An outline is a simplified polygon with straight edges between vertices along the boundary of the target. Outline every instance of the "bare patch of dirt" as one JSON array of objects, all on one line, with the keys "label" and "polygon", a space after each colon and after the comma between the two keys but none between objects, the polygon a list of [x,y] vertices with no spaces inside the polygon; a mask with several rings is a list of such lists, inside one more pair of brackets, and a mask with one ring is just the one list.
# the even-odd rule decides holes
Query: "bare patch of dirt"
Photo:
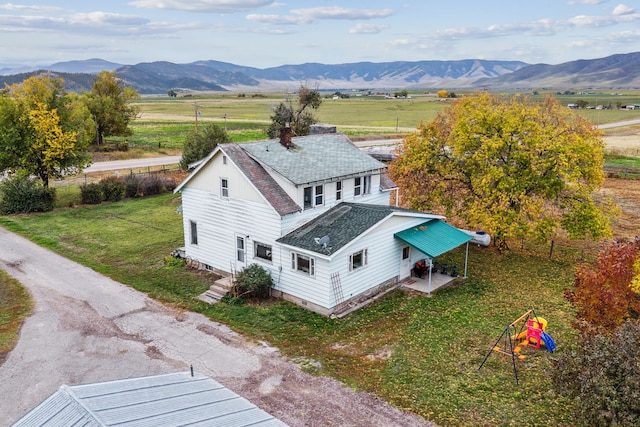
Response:
[{"label": "bare patch of dirt", "polygon": [[621,209],[621,213],[614,224],[614,237],[626,238],[631,239],[640,236],[640,180],[613,178],[607,178],[603,187],[600,192],[604,195],[612,198]]}]

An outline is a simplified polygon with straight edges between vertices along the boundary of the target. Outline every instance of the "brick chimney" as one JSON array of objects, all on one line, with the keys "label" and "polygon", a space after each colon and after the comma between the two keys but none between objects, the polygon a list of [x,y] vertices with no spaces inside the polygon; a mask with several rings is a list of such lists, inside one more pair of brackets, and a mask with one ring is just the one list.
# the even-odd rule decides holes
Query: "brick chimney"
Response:
[{"label": "brick chimney", "polygon": [[292,139],[293,133],[289,123],[286,123],[284,127],[280,128],[280,142],[285,148],[290,149],[293,145]]}]

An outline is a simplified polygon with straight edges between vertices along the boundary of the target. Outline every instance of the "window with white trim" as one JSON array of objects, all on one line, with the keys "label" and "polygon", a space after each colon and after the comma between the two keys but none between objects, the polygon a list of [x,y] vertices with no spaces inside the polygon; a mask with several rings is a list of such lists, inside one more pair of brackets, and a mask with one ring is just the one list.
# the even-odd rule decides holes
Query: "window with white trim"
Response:
[{"label": "window with white trim", "polygon": [[342,198],[342,181],[337,181],[336,184],[336,200],[341,200]]},{"label": "window with white trim", "polygon": [[222,177],[220,182],[221,184],[221,189],[220,193],[222,197],[228,198],[229,196],[229,190],[228,179]]},{"label": "window with white trim", "polygon": [[315,259],[312,257],[297,253],[291,253],[291,263],[292,270],[297,271],[310,276],[315,276]]},{"label": "window with white trim", "polygon": [[310,208],[315,206],[319,206],[324,204],[324,185],[317,185],[316,186],[306,187],[304,188],[303,199],[303,204],[304,208]]},{"label": "window with white trim", "polygon": [[190,221],[190,241],[192,245],[197,245],[198,243],[197,227],[197,223],[193,221]]},{"label": "window with white trim", "polygon": [[367,248],[362,250],[354,253],[349,256],[349,272],[363,267],[368,264],[368,252]]},{"label": "window with white trim", "polygon": [[354,196],[358,196],[370,193],[371,189],[371,175],[366,175],[368,176],[354,178]]},{"label": "window with white trim", "polygon": [[272,261],[272,246],[259,242],[254,242],[254,257],[264,259],[262,260]]}]

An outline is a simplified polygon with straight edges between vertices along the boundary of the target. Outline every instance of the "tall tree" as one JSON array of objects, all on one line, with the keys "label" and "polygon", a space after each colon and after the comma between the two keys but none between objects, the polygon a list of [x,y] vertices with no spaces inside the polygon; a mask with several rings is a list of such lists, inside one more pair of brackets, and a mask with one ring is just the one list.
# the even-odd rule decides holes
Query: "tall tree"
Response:
[{"label": "tall tree", "polygon": [[640,240],[630,241],[614,241],[600,252],[594,266],[584,266],[578,269],[575,276],[573,289],[565,291],[565,295],[575,308],[577,321],[573,326],[584,333],[610,335],[626,320],[640,320],[640,289],[636,289],[634,285],[638,280],[640,273],[637,268],[640,261]]},{"label": "tall tree", "polygon": [[96,126],[96,143],[98,146],[102,145],[105,136],[128,136],[133,133],[129,127],[130,122],[135,119],[138,109],[130,105],[130,101],[139,97],[138,93],[133,88],[123,86],[122,81],[117,78],[116,72],[102,71],[97,76],[95,80],[94,85],[90,93],[86,95],[86,103],[94,118]]},{"label": "tall tree", "polygon": [[182,157],[180,161],[180,169],[187,170],[190,164],[207,156],[218,144],[229,143],[231,140],[227,133],[219,126],[212,124],[203,127],[199,130],[188,135],[184,145]]},{"label": "tall tree", "polygon": [[317,89],[313,90],[302,84],[297,94],[297,105],[294,105],[293,97],[288,97],[282,102],[272,108],[271,124],[267,130],[267,133],[270,138],[275,138],[279,134],[280,130],[288,125],[296,136],[309,135],[309,130],[311,125],[318,122],[311,110],[317,110],[320,106],[322,102],[322,97]]},{"label": "tall tree", "polygon": [[573,238],[585,237],[600,238],[610,234],[610,215],[616,212],[616,206],[608,200],[597,204],[592,194],[603,184],[604,144],[597,129],[590,123],[549,97],[539,104],[519,96],[507,98],[483,93],[461,99],[430,123],[420,124],[417,132],[404,139],[398,158],[390,165],[390,175],[400,187],[403,204],[418,209],[434,211],[459,218],[469,227],[485,230],[493,234],[497,243],[505,248],[507,238],[531,236],[546,239],[561,227]]},{"label": "tall tree", "polygon": [[39,177],[46,188],[50,179],[79,172],[91,162],[90,157],[87,152],[87,144],[92,128],[90,114],[84,105],[64,92],[63,80],[40,76],[30,78],[19,84],[9,86],[0,97],[0,171],[22,172]]}]

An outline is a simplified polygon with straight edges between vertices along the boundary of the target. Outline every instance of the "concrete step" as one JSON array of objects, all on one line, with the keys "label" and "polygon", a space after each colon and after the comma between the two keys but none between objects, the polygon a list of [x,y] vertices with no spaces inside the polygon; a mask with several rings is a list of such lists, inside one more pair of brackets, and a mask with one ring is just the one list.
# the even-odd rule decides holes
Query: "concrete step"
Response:
[{"label": "concrete step", "polygon": [[198,299],[210,304],[213,304],[221,300],[222,296],[209,290],[198,296]]}]

